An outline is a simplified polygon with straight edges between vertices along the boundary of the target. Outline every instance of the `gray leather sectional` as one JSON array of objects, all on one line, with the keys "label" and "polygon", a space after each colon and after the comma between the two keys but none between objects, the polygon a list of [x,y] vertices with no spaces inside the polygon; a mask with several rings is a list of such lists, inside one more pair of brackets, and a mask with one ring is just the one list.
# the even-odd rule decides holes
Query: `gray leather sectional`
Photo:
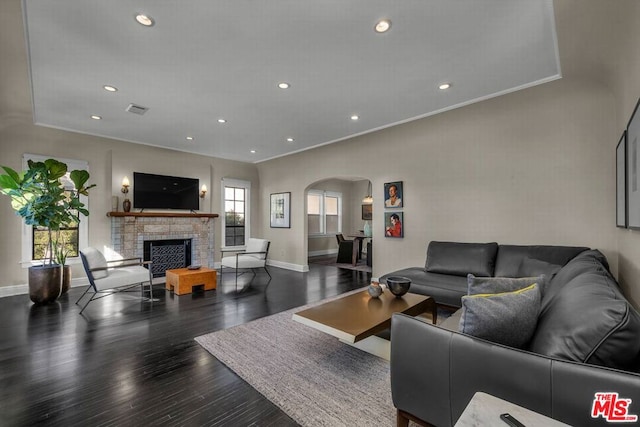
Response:
[{"label": "gray leather sectional", "polygon": [[[640,425],[640,315],[625,298],[611,274],[606,258],[598,251],[585,248],[432,242],[427,252],[439,259],[427,260],[423,274],[411,277],[423,280],[409,291],[437,295],[436,300],[449,306],[461,306],[460,298],[466,293],[466,278],[459,269],[464,264],[476,277],[483,273],[503,277],[524,277],[546,275],[536,327],[530,340],[520,349],[457,332],[460,311],[439,326],[400,314],[393,315],[391,331],[391,379],[393,402],[398,410],[399,426],[413,417],[435,426],[453,426],[476,391],[482,391],[574,426],[608,425],[625,417],[638,417],[635,422],[625,422],[621,425]],[[448,281],[440,276],[461,277],[456,286],[447,288]],[[389,275],[408,275],[404,269]],[[476,260],[462,260],[460,253]]]}]

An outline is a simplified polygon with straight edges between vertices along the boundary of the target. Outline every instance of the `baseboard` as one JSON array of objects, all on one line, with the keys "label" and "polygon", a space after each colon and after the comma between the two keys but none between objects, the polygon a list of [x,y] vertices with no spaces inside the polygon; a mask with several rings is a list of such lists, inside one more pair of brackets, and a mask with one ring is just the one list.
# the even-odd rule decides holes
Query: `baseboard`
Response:
[{"label": "baseboard", "polygon": [[332,255],[337,255],[338,253],[338,249],[327,249],[323,250],[313,251],[308,252],[308,256],[311,257],[319,256]]},{"label": "baseboard", "polygon": [[309,270],[309,266],[307,265],[302,265],[273,260],[267,260],[267,265],[285,269],[300,272],[308,272]]},{"label": "baseboard", "polygon": [[[28,284],[22,284],[18,285],[15,285],[0,287],[0,298],[5,297],[19,295],[27,295],[29,292],[29,288]],[[80,277],[82,278],[73,279],[70,286],[73,287],[87,286],[89,284],[86,277]]]}]

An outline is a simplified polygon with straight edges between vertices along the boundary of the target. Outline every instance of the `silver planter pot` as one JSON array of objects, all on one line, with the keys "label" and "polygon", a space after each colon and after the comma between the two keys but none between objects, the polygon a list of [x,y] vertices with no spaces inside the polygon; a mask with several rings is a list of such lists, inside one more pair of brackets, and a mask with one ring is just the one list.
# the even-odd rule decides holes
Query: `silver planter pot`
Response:
[{"label": "silver planter pot", "polygon": [[63,274],[63,266],[56,264],[51,265],[35,266],[29,268],[29,294],[31,301],[37,304],[46,304],[55,300],[62,294]]}]

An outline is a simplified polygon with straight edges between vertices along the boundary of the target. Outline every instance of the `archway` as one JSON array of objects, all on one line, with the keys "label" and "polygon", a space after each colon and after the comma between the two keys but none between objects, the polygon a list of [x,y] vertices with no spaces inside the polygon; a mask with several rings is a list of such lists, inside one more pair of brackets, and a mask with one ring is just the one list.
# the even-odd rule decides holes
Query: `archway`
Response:
[{"label": "archway", "polygon": [[[327,178],[315,181],[307,186],[304,191],[304,211],[306,220],[305,229],[305,240],[308,264],[314,264],[335,265],[342,268],[371,272],[372,256],[372,240],[361,238],[365,229],[365,222],[372,226],[371,203],[364,199],[371,196],[371,180],[361,177],[341,176]],[[339,245],[335,235],[342,234],[347,239],[354,239],[360,256],[354,264],[343,259],[338,261]]]}]

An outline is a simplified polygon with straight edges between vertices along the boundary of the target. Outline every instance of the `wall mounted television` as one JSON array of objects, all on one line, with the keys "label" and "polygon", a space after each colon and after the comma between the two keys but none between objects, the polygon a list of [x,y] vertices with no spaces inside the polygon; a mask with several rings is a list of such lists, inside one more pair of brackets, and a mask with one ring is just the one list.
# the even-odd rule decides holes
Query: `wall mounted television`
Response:
[{"label": "wall mounted television", "polygon": [[194,178],[177,177],[144,173],[138,172],[133,172],[133,207],[137,209],[168,209],[199,210],[199,180]]}]

